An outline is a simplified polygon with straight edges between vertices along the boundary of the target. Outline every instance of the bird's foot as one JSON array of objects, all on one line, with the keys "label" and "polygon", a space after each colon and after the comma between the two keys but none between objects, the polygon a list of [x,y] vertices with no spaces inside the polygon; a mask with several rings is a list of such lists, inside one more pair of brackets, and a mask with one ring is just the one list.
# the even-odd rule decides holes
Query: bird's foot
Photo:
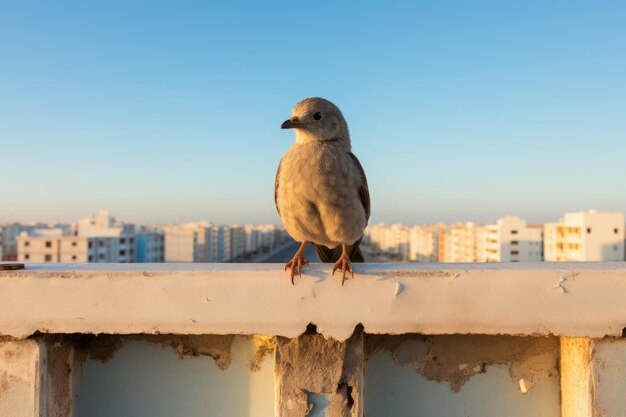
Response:
[{"label": "bird's foot", "polygon": [[289,267],[290,271],[291,281],[292,285],[294,285],[294,278],[296,271],[301,278],[302,274],[302,266],[310,263],[305,257],[304,257],[300,251],[293,257],[294,258],[285,265],[285,272]]},{"label": "bird's foot", "polygon": [[341,282],[343,287],[346,276],[346,271],[350,272],[352,278],[354,278],[354,275],[351,262],[347,254],[344,250],[341,256],[334,265],[332,271],[332,275],[334,276],[335,271],[341,267],[341,276],[342,280]]}]

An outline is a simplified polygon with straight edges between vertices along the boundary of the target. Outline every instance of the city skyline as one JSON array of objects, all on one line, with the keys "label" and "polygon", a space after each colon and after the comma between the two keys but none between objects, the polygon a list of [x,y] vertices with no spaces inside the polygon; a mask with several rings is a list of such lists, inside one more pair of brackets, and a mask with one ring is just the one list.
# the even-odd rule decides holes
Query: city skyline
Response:
[{"label": "city skyline", "polygon": [[455,2],[433,4],[391,3],[382,8],[366,3],[356,10],[350,3],[286,4],[196,4],[155,6],[150,2],[93,4],[0,4],[0,37],[4,63],[0,70],[0,153],[2,160],[0,223],[34,220],[65,222],[108,206],[119,218],[150,223],[176,223],[204,219],[217,223],[280,223],[273,202],[273,178],[280,158],[293,141],[293,135],[278,128],[298,99],[319,94],[339,104],[350,125],[353,149],[367,172],[372,202],[372,222],[426,223],[464,221],[486,222],[514,213],[534,223],[555,220],[562,212],[592,209],[626,212],[626,195],[614,185],[626,176],[625,81],[626,5],[620,2],[551,4],[535,1],[517,5]]}]

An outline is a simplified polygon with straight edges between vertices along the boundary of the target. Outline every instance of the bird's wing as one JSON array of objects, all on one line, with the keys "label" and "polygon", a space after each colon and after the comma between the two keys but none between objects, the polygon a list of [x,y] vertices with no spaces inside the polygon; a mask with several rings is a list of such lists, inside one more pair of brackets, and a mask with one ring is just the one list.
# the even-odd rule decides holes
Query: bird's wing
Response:
[{"label": "bird's wing", "polygon": [[274,192],[275,204],[277,211],[280,216],[280,211],[278,205],[278,196],[279,178],[282,161],[282,159],[277,169],[276,175],[275,178],[275,183]]},{"label": "bird's wing", "polygon": [[357,157],[352,153],[350,152],[348,153],[359,173],[361,178],[361,182],[358,190],[358,194],[366,214],[366,219],[369,220],[371,212],[371,207],[369,190],[365,173],[362,166]]}]

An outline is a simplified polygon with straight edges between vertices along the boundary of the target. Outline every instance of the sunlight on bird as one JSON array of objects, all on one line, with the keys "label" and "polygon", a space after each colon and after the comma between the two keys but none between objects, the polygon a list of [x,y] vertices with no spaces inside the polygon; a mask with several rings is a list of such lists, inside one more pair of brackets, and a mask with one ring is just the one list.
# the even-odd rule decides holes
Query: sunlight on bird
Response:
[{"label": "sunlight on bird", "polygon": [[339,108],[329,101],[321,98],[307,98],[294,105],[291,117],[280,126],[284,129],[295,129],[295,142],[283,157],[278,168],[275,181],[275,204],[287,231],[301,246],[292,259],[284,268],[290,270],[292,284],[296,271],[301,276],[302,266],[309,262],[303,256],[304,249],[309,241],[313,244],[322,262],[334,262],[333,273],[341,267],[342,286],[347,272],[354,276],[351,262],[364,262],[359,245],[370,216],[370,200],[366,177],[362,167],[355,155],[351,153],[351,143],[347,124]]}]

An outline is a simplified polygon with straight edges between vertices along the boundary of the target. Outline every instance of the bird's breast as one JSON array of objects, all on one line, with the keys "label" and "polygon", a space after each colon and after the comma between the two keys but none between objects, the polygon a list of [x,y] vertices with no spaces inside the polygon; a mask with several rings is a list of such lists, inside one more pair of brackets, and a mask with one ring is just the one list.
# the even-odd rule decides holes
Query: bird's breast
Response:
[{"label": "bird's breast", "polygon": [[364,211],[357,194],[360,179],[348,154],[343,149],[335,149],[329,146],[315,144],[313,145],[294,145],[283,158],[279,175],[278,205],[283,222],[289,233],[298,240],[308,240],[331,247],[341,243],[351,243],[361,237],[366,221]]}]

